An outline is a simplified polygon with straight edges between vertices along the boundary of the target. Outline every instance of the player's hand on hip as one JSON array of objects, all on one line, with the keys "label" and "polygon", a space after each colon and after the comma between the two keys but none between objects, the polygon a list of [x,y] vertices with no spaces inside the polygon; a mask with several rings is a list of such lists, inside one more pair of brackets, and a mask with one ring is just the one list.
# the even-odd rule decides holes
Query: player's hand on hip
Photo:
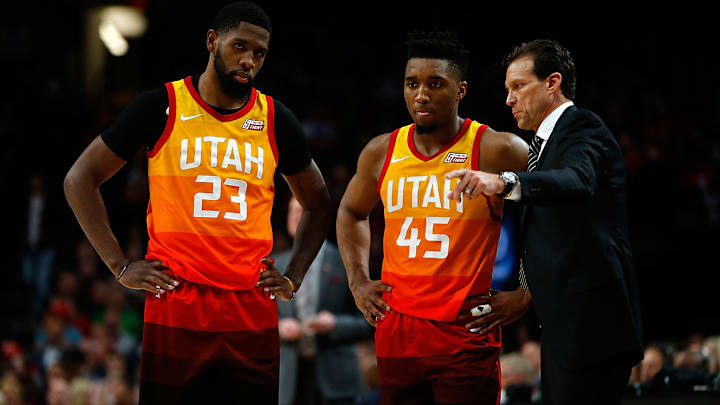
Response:
[{"label": "player's hand on hip", "polygon": [[499,175],[485,172],[466,169],[457,169],[445,174],[446,179],[459,178],[460,180],[453,190],[448,193],[448,198],[459,201],[464,192],[465,198],[472,199],[484,194],[490,196],[499,193],[504,189],[505,183],[500,179]]},{"label": "player's hand on hip", "polygon": [[358,308],[362,313],[367,321],[373,326],[377,326],[377,319],[381,320],[385,318],[385,313],[390,311],[390,306],[381,299],[382,292],[389,292],[393,289],[390,285],[384,284],[378,280],[366,280],[361,282],[355,283],[351,286],[351,290]]},{"label": "player's hand on hip", "polygon": [[465,327],[471,331],[481,334],[486,334],[492,331],[497,327],[509,324],[519,319],[528,310],[530,303],[530,298],[519,288],[513,291],[493,291],[491,295],[480,295],[468,297],[465,302],[473,306],[469,309],[464,311],[459,314],[457,320],[466,323]]},{"label": "player's hand on hip", "polygon": [[151,261],[143,260],[131,262],[118,281],[127,288],[143,290],[158,294],[162,294],[169,290],[173,290],[179,283],[162,270],[169,270],[169,267],[165,266],[160,260]]},{"label": "player's hand on hip", "polygon": [[292,299],[293,295],[293,288],[288,280],[275,268],[273,259],[267,256],[262,259],[262,264],[267,268],[260,273],[260,278],[256,286],[263,286],[264,291],[269,294],[276,296],[286,301]]}]

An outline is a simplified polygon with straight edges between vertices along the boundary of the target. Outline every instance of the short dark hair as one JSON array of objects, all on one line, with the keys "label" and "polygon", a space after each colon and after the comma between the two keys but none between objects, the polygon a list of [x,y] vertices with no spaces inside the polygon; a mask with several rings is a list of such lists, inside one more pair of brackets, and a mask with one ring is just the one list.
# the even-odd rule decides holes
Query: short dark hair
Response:
[{"label": "short dark hair", "polygon": [[211,28],[219,33],[223,33],[235,28],[242,22],[247,22],[265,29],[272,34],[272,26],[269,18],[262,8],[255,3],[247,2],[235,2],[227,5],[219,11],[213,20]]},{"label": "short dark hair", "polygon": [[443,59],[449,62],[452,69],[456,71],[461,80],[465,80],[467,75],[469,60],[469,51],[465,49],[463,43],[459,40],[457,31],[437,31],[427,32],[413,31],[408,34],[408,39],[406,43],[408,50],[408,61],[413,58]]},{"label": "short dark hair", "polygon": [[562,75],[561,91],[565,97],[571,100],[575,98],[576,82],[576,71],[574,62],[569,51],[557,42],[547,39],[537,39],[513,48],[505,57],[502,64],[507,68],[512,62],[519,58],[526,56],[532,56],[534,63],[533,72],[540,80],[544,80],[551,74],[557,72]]}]

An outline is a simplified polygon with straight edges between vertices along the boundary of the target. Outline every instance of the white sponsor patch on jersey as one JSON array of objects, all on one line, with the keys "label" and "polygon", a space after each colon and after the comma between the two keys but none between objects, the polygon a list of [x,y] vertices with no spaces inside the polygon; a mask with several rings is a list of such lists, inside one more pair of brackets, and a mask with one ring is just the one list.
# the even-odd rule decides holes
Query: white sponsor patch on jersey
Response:
[{"label": "white sponsor patch on jersey", "polygon": [[464,163],[467,161],[468,155],[467,153],[461,153],[449,152],[443,161],[445,163]]},{"label": "white sponsor patch on jersey", "polygon": [[264,128],[264,121],[260,121],[256,120],[246,119],[243,125],[242,126],[243,129],[247,129],[251,130],[262,131]]}]

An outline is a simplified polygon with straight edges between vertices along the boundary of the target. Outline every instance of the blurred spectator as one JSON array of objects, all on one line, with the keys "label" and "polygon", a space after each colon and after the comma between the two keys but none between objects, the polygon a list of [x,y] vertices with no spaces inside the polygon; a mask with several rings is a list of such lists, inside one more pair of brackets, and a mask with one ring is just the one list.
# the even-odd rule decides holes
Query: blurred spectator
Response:
[{"label": "blurred spectator", "polygon": [[539,386],[540,379],[541,361],[541,347],[538,341],[527,341],[522,345],[521,350],[522,356],[528,361],[532,368],[535,377],[533,383]]},{"label": "blurred spectator", "polygon": [[54,376],[49,378],[46,398],[48,405],[70,405],[70,399],[71,399],[69,386],[67,381],[63,378],[58,376]]},{"label": "blurred spectator", "polygon": [[67,318],[69,323],[76,328],[83,335],[88,335],[90,327],[90,317],[83,313],[77,311],[76,303],[79,290],[79,279],[77,273],[69,271],[62,271],[58,276],[55,293],[51,301],[51,307],[60,305],[64,307],[63,311],[67,312]]},{"label": "blurred spectator", "polygon": [[639,397],[646,396],[662,396],[673,393],[710,392],[720,397],[720,374],[717,369],[718,359],[710,347],[715,341],[714,339],[703,342],[699,336],[693,336],[678,350],[671,344],[651,344],[646,348],[642,362],[634,368],[630,378],[628,391]]},{"label": "blurred spectator", "polygon": [[[337,247],[326,240],[306,275],[294,301],[278,301],[279,317],[279,331],[281,340],[279,401],[280,405],[299,404],[311,405],[320,404],[351,404],[364,392],[364,387],[356,347],[357,342],[372,336],[373,330],[356,307],[348,286],[345,270]],[[287,228],[290,237],[294,237],[301,215],[301,205],[292,197],[288,205]],[[276,256],[276,267],[283,272],[290,257],[290,252],[285,252]]]},{"label": "blurred spectator", "polygon": [[519,351],[509,353],[501,355],[501,398],[500,403],[505,404],[535,402],[539,402],[541,398],[540,387],[540,344],[535,341],[528,341],[524,343]]},{"label": "blurred spectator", "polygon": [[644,358],[641,363],[634,367],[630,379],[630,383],[644,384],[652,380],[663,367],[665,362],[663,353],[658,346],[652,345],[645,348]]},{"label": "blurred spectator", "polygon": [[23,405],[25,402],[22,387],[18,378],[17,377],[15,372],[11,369],[3,370],[0,376],[0,404],[5,405]]},{"label": "blurred spectator", "polygon": [[22,405],[27,403],[32,404],[37,403],[40,394],[38,376],[38,371],[32,364],[28,364],[27,358],[20,345],[14,341],[2,341],[2,356],[0,356],[0,381],[0,404],[19,403],[12,400],[22,398]]},{"label": "blurred spectator", "polygon": [[50,370],[60,359],[64,350],[79,345],[81,340],[81,333],[69,322],[72,312],[71,306],[66,302],[62,300],[57,300],[52,302],[49,309],[44,316],[43,322],[41,327],[37,329],[35,337],[35,352],[39,359],[39,363],[42,370]]},{"label": "blurred spectator", "polygon": [[49,212],[54,201],[48,201],[45,186],[45,178],[39,174],[33,174],[30,179],[30,193],[28,198],[25,234],[26,247],[22,259],[22,275],[26,283],[31,286],[33,293],[33,314],[38,317],[42,312],[42,308],[50,293],[50,282],[56,253],[53,245],[54,241],[49,228],[54,224],[55,219],[50,216]]},{"label": "blurred spectator", "polygon": [[[118,331],[128,335],[132,339],[138,340],[141,338],[142,320],[142,316],[135,308],[128,304],[128,294],[137,295],[138,291],[130,291],[114,280],[110,279],[106,284],[104,291],[104,301],[106,305],[105,310],[97,314],[93,320],[97,322],[102,321],[111,326],[117,323]],[[108,320],[108,312],[114,317]],[[141,291],[139,294],[144,295]]]},{"label": "blurred spectator", "polygon": [[78,290],[75,296],[77,308],[82,313],[89,316],[95,315],[96,311],[100,310],[98,299],[104,292],[98,295],[96,284],[102,283],[103,278],[106,274],[101,272],[99,257],[89,241],[83,236],[75,246],[75,262],[77,270],[78,280]]},{"label": "blurred spectator", "polygon": [[533,373],[532,366],[528,359],[524,358],[521,353],[516,352],[501,355],[500,363],[501,375],[501,395],[500,404],[509,404],[515,402],[530,402],[534,387],[535,374]]}]

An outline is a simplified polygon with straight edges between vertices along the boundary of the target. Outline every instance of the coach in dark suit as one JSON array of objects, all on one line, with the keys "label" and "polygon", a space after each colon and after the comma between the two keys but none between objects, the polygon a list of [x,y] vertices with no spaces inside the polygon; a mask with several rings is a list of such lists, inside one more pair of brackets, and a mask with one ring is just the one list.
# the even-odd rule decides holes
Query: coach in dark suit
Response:
[{"label": "coach in dark suit", "polygon": [[542,327],[542,396],[544,404],[619,404],[633,365],[642,359],[639,313],[634,288],[633,268],[627,228],[625,167],[621,150],[610,131],[599,117],[590,111],[576,108],[573,103],[575,88],[575,67],[569,52],[552,40],[537,40],[515,48],[506,58],[507,103],[521,129],[534,130],[526,172],[493,174],[474,173],[479,187],[487,194],[496,193],[522,203],[521,226],[519,237],[521,288],[514,292],[498,293],[475,300],[480,305],[490,304],[491,312],[470,323],[470,328],[483,333],[490,328],[518,319],[532,302]]},{"label": "coach in dark suit", "polygon": [[[281,340],[280,354],[279,405],[305,404],[332,405],[352,404],[365,390],[355,343],[372,337],[374,329],[357,309],[348,286],[346,272],[338,248],[326,240],[311,265],[294,300],[278,302],[279,327]],[[288,208],[288,232],[294,237],[302,207],[292,198]],[[290,257],[289,252],[277,255],[275,265],[282,273]]]}]

